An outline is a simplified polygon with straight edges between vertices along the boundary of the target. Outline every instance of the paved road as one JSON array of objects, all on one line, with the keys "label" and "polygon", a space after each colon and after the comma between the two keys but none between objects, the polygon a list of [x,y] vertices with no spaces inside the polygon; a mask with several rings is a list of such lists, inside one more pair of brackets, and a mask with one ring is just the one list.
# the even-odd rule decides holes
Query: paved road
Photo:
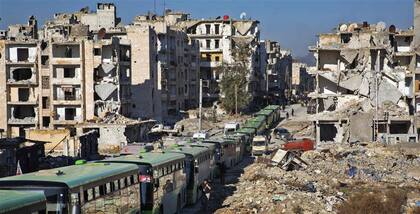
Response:
[{"label": "paved road", "polygon": [[[189,214],[194,214],[198,213],[203,214],[208,213],[212,213],[219,208],[223,206],[223,202],[228,196],[233,195],[233,193],[236,189],[236,185],[244,171],[244,168],[254,162],[254,158],[250,157],[245,157],[241,163],[236,166],[232,168],[227,170],[225,178],[226,185],[221,185],[218,179],[214,180],[211,184],[213,189],[210,199],[208,209],[209,210],[205,211],[201,210],[201,204],[197,203],[193,206],[191,206],[184,208],[182,213]],[[285,116],[285,112],[289,112],[289,120],[303,119],[307,116],[306,111],[306,107],[303,107],[299,104],[295,104],[287,107],[281,116]],[[285,142],[278,140],[280,141],[273,144],[269,146],[276,147]],[[288,120],[284,120],[277,126],[279,127],[284,122]],[[291,116],[292,109],[294,109],[294,116]]]}]

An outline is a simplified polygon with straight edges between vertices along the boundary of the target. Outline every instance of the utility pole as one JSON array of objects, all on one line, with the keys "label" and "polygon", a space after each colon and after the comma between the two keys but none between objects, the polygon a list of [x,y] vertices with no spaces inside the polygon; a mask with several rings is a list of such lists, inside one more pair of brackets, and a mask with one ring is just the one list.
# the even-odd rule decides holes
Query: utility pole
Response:
[{"label": "utility pole", "polygon": [[238,91],[237,84],[235,84],[235,115],[239,114],[238,113],[238,99],[237,94],[238,96]]},{"label": "utility pole", "polygon": [[199,86],[199,130],[201,133],[202,127],[202,79],[200,79]]}]

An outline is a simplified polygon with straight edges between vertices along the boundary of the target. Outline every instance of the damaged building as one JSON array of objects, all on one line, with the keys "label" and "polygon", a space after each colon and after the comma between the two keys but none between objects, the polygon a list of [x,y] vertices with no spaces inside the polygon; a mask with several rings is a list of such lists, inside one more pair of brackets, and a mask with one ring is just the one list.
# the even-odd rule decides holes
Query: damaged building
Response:
[{"label": "damaged building", "polygon": [[315,117],[317,142],[354,142],[377,141],[393,143],[398,142],[416,142],[417,138],[415,124],[412,116],[415,110],[414,87],[413,71],[416,65],[413,49],[413,30],[399,30],[393,25],[388,27],[382,22],[373,24],[365,23],[352,23],[339,25],[334,33],[320,34],[316,47],[309,47],[317,60],[316,70],[312,74],[316,76],[316,84],[315,91],[309,95],[316,101],[316,113]]},{"label": "damaged building", "polygon": [[292,82],[292,57],[290,51],[282,50],[279,43],[275,41],[268,40],[260,41],[260,65],[261,69],[264,74],[264,78],[262,79],[260,84],[263,92],[264,91],[267,93],[268,99],[276,104],[280,104],[285,102],[288,97],[288,94],[291,88]]},{"label": "damaged building", "polygon": [[259,42],[260,38],[259,21],[243,18],[241,19],[234,19],[226,15],[214,18],[202,19],[193,19],[188,14],[180,12],[175,12],[167,10],[166,14],[169,23],[174,25],[185,32],[191,40],[196,41],[199,47],[199,66],[200,74],[199,79],[203,79],[203,102],[209,104],[216,100],[220,97],[220,89],[218,85],[221,79],[221,75],[216,68],[224,62],[228,63],[232,62],[232,50],[239,45],[247,45],[251,50],[248,66],[250,71],[248,78],[248,83],[247,90],[255,97],[260,90],[260,82],[263,78],[264,74],[260,68]]},{"label": "damaged building", "polygon": [[[199,65],[199,46],[197,41],[190,39],[184,31],[175,26],[176,21],[180,19],[178,16],[183,17],[183,14],[174,13],[167,11],[164,16],[149,13],[145,15],[140,15],[135,17],[132,25],[128,26],[128,37],[136,47],[133,53],[144,59],[133,66],[133,72],[142,74],[139,80],[147,90],[143,90],[139,92],[137,100],[149,118],[154,118],[160,121],[171,122],[179,118],[179,112],[198,107],[199,79],[200,68]],[[148,52],[139,50],[151,44]],[[146,36],[138,37],[139,32]]]},{"label": "damaged building", "polygon": [[310,74],[308,72],[308,68],[307,64],[295,61],[294,61],[292,65],[292,90],[293,90],[292,94],[296,96],[306,95],[311,92],[314,91],[314,77]]}]

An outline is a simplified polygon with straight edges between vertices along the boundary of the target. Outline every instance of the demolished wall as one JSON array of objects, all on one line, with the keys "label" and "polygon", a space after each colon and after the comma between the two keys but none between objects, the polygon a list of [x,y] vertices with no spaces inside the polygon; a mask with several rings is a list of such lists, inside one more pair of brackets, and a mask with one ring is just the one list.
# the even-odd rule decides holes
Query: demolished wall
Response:
[{"label": "demolished wall", "polygon": [[[399,66],[395,59],[398,49],[394,47],[396,44],[395,33],[386,31],[385,24],[381,22],[375,25],[362,24],[341,25],[337,33],[321,35],[318,45],[313,51],[318,60],[317,79],[317,90],[310,95],[318,102],[317,113],[314,118],[315,121],[332,121],[349,120],[347,125],[336,123],[337,134],[333,142],[344,142],[369,141],[373,139],[374,119],[385,121],[389,126],[393,117],[410,121],[410,100],[413,96],[413,81],[410,74],[409,66]],[[316,139],[322,139],[326,136],[320,136]],[[407,46],[411,45],[403,43]]]}]

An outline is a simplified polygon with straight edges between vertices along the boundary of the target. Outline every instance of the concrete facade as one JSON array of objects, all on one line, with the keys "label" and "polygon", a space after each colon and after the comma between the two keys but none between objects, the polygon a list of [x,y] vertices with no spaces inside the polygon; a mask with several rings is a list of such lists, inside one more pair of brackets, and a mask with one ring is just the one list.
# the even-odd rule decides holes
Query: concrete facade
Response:
[{"label": "concrete facade", "polygon": [[[156,49],[156,53],[152,54],[152,62],[143,62],[143,66],[150,66],[156,71],[153,73],[145,73],[144,75],[154,78],[154,90],[152,94],[155,108],[153,116],[157,120],[170,122],[177,119],[179,112],[198,107],[198,100],[199,78],[200,69],[199,64],[200,60],[199,55],[199,49],[198,42],[190,39],[184,31],[175,26],[171,15],[167,14],[164,16],[158,16],[154,14],[148,14],[135,17],[133,25],[128,28],[151,28],[156,34],[152,43]],[[152,102],[151,101],[143,103],[148,104]]]},{"label": "concrete facade", "polygon": [[[417,92],[414,86],[416,81],[413,74],[415,69],[415,56],[413,48],[413,30],[399,30],[393,25],[388,27],[382,22],[373,24],[365,23],[352,23],[339,25],[336,32],[321,34],[316,46],[309,48],[317,60],[316,68],[309,72],[316,76],[315,91],[309,95],[316,101],[316,108],[317,140],[327,139],[324,141],[347,142],[364,141],[368,138],[374,141],[380,141],[382,137],[395,134],[406,135],[416,135],[415,124],[412,116],[416,108],[416,102],[414,96]],[[372,118],[368,121],[363,122],[364,129],[369,130],[370,136],[360,136],[357,128],[352,122],[359,124],[361,120],[366,120],[366,118]],[[331,138],[330,128],[323,128],[333,124],[336,129],[335,137]],[[385,127],[401,127],[391,130]],[[402,120],[404,125],[398,125]],[[351,133],[356,133],[355,137]]]},{"label": "concrete facade", "polygon": [[259,46],[260,38],[259,21],[255,20],[233,19],[226,15],[223,18],[219,17],[215,19],[191,19],[187,13],[166,11],[167,23],[173,25],[187,33],[190,40],[197,41],[200,53],[199,60],[200,74],[199,78],[203,80],[203,102],[210,103],[218,99],[221,94],[218,84],[221,79],[221,74],[217,72],[217,67],[224,63],[231,63],[233,59],[232,56],[232,50],[240,44],[246,45],[251,49],[248,64],[249,70],[247,90],[255,97],[261,89],[260,83],[264,79],[264,75],[265,70],[261,69],[260,64],[260,55]]},{"label": "concrete facade", "polygon": [[293,62],[292,69],[292,82],[293,94],[296,95],[306,95],[314,90],[314,77],[310,74],[308,73],[309,67],[304,63],[297,62]]}]

